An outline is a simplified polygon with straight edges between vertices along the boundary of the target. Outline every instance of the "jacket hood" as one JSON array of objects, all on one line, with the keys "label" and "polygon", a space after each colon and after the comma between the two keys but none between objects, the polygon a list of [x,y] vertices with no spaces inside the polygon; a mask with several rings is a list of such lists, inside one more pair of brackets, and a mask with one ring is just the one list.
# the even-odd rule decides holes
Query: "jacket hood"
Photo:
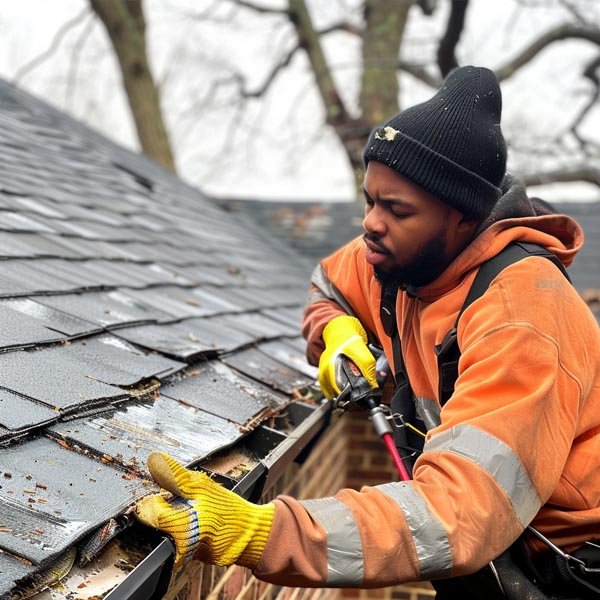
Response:
[{"label": "jacket hood", "polygon": [[499,252],[511,242],[518,241],[539,244],[557,256],[566,267],[570,265],[583,244],[583,230],[570,216],[556,213],[552,205],[540,199],[528,197],[523,183],[508,173],[501,184],[502,195],[487,218],[481,223],[473,240],[450,264],[447,268],[435,281],[417,290],[409,290],[412,294],[426,301],[433,301],[456,287],[468,273]]}]

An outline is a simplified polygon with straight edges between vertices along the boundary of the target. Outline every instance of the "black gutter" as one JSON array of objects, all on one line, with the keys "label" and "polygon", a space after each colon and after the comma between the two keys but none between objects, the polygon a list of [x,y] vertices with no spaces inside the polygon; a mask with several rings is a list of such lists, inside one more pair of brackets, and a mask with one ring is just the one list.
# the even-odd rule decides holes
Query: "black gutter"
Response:
[{"label": "black gutter", "polygon": [[[259,464],[231,487],[232,491],[255,503],[275,484],[289,464],[309,448],[328,423],[331,410],[330,402],[317,405],[294,403],[288,407],[291,421],[295,426],[291,433],[287,434],[261,425],[248,436],[248,446],[261,457]],[[125,580],[105,596],[103,600],[160,600],[167,592],[171,578],[174,560],[174,546],[168,538],[163,537],[154,550],[129,574]]]},{"label": "black gutter", "polygon": [[129,574],[125,580],[105,596],[103,600],[160,600],[166,593],[170,582],[174,560],[175,549],[171,541],[167,538],[163,538],[158,546]]}]

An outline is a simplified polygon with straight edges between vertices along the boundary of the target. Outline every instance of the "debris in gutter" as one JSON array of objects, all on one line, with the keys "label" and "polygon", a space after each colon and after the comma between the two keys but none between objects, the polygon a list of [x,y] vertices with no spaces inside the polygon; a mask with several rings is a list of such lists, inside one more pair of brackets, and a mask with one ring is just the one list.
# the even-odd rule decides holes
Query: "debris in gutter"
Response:
[{"label": "debris in gutter", "polygon": [[302,388],[296,388],[292,389],[292,397],[294,401],[299,401],[311,404],[318,404],[322,401],[323,397],[322,393],[314,393],[317,391],[313,388],[309,387],[304,387]]},{"label": "debris in gutter", "polygon": [[259,425],[263,422],[275,416],[282,410],[285,408],[285,405],[279,405],[276,410],[270,407],[265,407],[258,413],[253,417],[247,421],[244,425],[240,427],[240,433],[248,433],[252,431]]},{"label": "debris in gutter", "polygon": [[202,464],[202,467],[214,473],[228,477],[236,480],[240,479],[258,465],[259,461],[256,456],[244,449],[235,449],[225,455],[217,456],[207,462]]},{"label": "debris in gutter", "polygon": [[80,549],[80,554],[78,562],[79,567],[84,567],[95,558],[100,551],[116,536],[130,526],[134,521],[133,512],[134,508],[133,506],[122,514],[109,520],[105,525],[93,533],[84,543]]},{"label": "debris in gutter", "polygon": [[57,583],[69,573],[74,564],[76,555],[76,551],[75,547],[71,547],[68,551],[51,566],[41,573],[35,575],[22,586],[18,586],[9,598],[12,600],[24,600],[33,596],[47,589],[51,586]]},{"label": "debris in gutter", "polygon": [[152,378],[133,386],[118,386],[128,394],[133,397],[138,398],[146,396],[150,396],[154,397],[161,385],[161,383],[157,378]]}]

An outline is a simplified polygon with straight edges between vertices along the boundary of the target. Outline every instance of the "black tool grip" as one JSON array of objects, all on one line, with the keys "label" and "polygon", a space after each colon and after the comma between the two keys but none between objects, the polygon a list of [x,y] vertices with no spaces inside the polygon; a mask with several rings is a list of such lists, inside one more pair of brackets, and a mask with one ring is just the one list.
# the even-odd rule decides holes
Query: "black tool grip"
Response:
[{"label": "black tool grip", "polygon": [[343,396],[346,401],[357,407],[364,409],[379,405],[379,400],[381,393],[378,388],[373,388],[369,382],[354,362],[344,355],[340,356],[342,370],[348,382],[346,387],[340,396]]}]

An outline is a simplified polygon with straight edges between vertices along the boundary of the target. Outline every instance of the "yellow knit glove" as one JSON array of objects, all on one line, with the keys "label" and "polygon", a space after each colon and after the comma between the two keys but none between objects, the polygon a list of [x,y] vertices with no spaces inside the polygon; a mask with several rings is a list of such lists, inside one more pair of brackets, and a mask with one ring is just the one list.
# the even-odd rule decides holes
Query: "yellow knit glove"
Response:
[{"label": "yellow knit glove", "polygon": [[260,506],[250,503],[218,484],[204,473],[188,470],[166,453],[154,452],[149,456],[148,467],[153,478],[168,494],[161,493],[145,497],[138,501],[136,508],[136,516],[143,523],[160,530],[172,538],[176,546],[175,567],[179,568],[183,563],[193,557],[208,563],[224,566],[234,563],[251,568],[256,567],[266,544],[273,520],[274,504]]},{"label": "yellow knit glove", "polygon": [[321,355],[319,362],[318,379],[324,395],[330,399],[338,396],[348,382],[341,368],[339,357],[344,354],[355,364],[373,388],[377,388],[376,373],[376,360],[366,345],[368,340],[364,327],[357,318],[345,315],[333,318],[324,328],[322,336],[325,343],[325,349]]}]

